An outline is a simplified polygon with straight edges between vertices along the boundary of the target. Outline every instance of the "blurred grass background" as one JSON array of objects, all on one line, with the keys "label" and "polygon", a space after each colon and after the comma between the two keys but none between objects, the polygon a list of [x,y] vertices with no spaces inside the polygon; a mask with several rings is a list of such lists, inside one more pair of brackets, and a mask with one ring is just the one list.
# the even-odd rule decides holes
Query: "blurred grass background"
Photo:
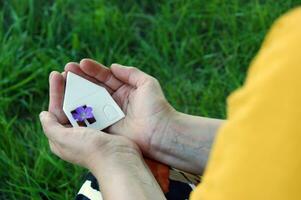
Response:
[{"label": "blurred grass background", "polygon": [[62,71],[65,64],[70,61],[78,61],[82,58],[89,57],[108,65],[114,62],[136,66],[158,78],[170,103],[180,111],[192,114],[220,118],[225,118],[225,101],[228,94],[242,84],[249,64],[259,48],[265,34],[272,23],[278,16],[300,3],[300,0],[249,0],[217,0],[207,1],[201,0],[173,1],[95,0],[5,0],[0,2],[0,195],[0,199],[72,199],[78,190],[84,170],[60,160],[50,153],[47,141],[42,133],[37,114],[48,106],[48,73],[53,70]]}]

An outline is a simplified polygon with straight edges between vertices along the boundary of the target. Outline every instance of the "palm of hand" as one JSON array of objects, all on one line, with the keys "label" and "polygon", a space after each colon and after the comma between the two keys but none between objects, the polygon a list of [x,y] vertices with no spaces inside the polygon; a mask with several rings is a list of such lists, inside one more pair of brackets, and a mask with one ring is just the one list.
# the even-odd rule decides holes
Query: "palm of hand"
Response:
[{"label": "palm of hand", "polygon": [[172,112],[172,108],[165,99],[159,84],[155,79],[149,79],[142,85],[137,88],[131,86],[127,84],[124,85],[114,92],[112,96],[117,102],[125,113],[126,117],[117,123],[110,127],[109,132],[116,134],[124,135],[134,141],[138,144],[142,151],[146,152],[149,150],[150,146],[151,139],[154,133],[164,128],[164,127],[162,122],[166,121],[170,112]]}]

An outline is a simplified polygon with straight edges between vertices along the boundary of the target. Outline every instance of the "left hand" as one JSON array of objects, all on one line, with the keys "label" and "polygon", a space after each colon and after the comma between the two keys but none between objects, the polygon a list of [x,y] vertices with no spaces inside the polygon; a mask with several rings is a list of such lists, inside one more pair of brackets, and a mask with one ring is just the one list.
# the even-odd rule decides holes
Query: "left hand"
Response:
[{"label": "left hand", "polygon": [[131,141],[124,136],[110,135],[100,131],[82,127],[76,128],[69,128],[60,124],[55,116],[49,112],[44,111],[40,115],[40,119],[45,133],[49,140],[51,151],[62,159],[72,163],[80,165],[89,169],[96,177],[102,188],[102,194],[104,199],[122,199],[126,200],[135,199],[165,199],[164,195],[151,173],[143,161],[141,154],[137,146]]},{"label": "left hand", "polygon": [[40,119],[46,136],[48,137],[51,151],[62,159],[69,162],[80,165],[89,169],[93,174],[93,172],[97,173],[101,168],[106,167],[107,163],[117,163],[114,161],[131,157],[142,159],[141,154],[137,146],[130,140],[122,136],[112,135],[99,131],[87,128],[69,128],[60,124],[55,116],[49,112],[43,111],[40,115]]}]

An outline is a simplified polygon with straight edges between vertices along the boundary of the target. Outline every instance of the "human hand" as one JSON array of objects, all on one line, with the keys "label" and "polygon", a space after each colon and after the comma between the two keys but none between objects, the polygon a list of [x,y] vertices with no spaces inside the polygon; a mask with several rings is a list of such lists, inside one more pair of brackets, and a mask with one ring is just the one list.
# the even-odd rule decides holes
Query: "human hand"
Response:
[{"label": "human hand", "polygon": [[[158,81],[156,79],[134,67],[127,67],[116,64],[113,64],[110,69],[90,59],[83,59],[79,64],[75,63],[68,63],[65,67],[66,72],[70,71],[79,75],[95,83],[105,87],[125,113],[125,118],[109,127],[108,132],[119,135],[123,135],[129,138],[137,144],[143,152],[143,153],[151,156],[155,153],[152,150],[152,144],[160,142],[161,135],[163,135],[170,119],[176,112],[169,104],[166,100],[164,96]],[[55,113],[58,117],[60,122],[64,124],[68,122],[62,110],[62,105],[64,92],[65,78],[66,74],[61,75],[55,72],[50,76],[50,96],[49,111]]]},{"label": "human hand", "polygon": [[89,169],[91,171],[97,173],[101,169],[105,167],[106,163],[115,163],[118,161],[124,160],[128,155],[140,158],[141,156],[139,149],[134,143],[125,137],[109,134],[88,128],[79,127],[77,128],[72,128],[61,125],[53,114],[49,112],[43,111],[40,115],[40,120],[45,134],[49,141],[51,151],[60,158],[68,162],[82,166]]},{"label": "human hand", "polygon": [[[144,162],[138,147],[130,140],[123,136],[113,135],[93,129],[80,127],[74,128],[69,128],[60,124],[54,114],[45,111],[40,114],[40,119],[45,135],[48,137],[50,146],[52,152],[64,160],[76,164],[80,165],[90,170],[96,177],[102,188],[102,194],[105,199],[133,199],[133,197],[140,199],[165,199],[163,194],[159,186]],[[115,191],[117,187],[119,191]]]}]

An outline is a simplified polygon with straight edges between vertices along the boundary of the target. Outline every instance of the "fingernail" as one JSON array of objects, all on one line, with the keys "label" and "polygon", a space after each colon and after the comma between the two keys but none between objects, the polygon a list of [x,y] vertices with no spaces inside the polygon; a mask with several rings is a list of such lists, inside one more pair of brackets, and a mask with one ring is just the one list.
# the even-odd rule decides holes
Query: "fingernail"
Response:
[{"label": "fingernail", "polygon": [[111,67],[123,67],[123,66],[117,63],[113,63],[112,65],[111,63]]},{"label": "fingernail", "polygon": [[68,70],[69,66],[74,66],[79,67],[79,64],[75,62],[68,62],[65,66],[65,68],[64,66],[65,71],[70,71]]},{"label": "fingernail", "polygon": [[49,79],[51,79],[55,72],[56,71],[52,71],[49,76]]},{"label": "fingernail", "polygon": [[80,64],[82,64],[82,62],[91,60],[88,58],[84,58],[80,60]]},{"label": "fingernail", "polygon": [[49,76],[49,80],[50,79],[52,78],[54,74],[58,73],[60,73],[56,71],[52,71]]}]

